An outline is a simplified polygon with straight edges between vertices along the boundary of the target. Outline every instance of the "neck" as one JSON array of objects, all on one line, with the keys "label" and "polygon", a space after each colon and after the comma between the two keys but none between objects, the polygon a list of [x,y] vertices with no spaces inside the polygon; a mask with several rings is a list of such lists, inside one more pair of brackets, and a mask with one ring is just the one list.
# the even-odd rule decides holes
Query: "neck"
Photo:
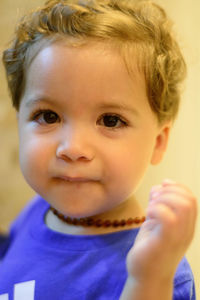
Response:
[{"label": "neck", "polygon": [[[50,209],[46,216],[45,221],[47,226],[54,231],[67,234],[78,235],[93,235],[110,233],[119,231],[132,229],[141,226],[141,222],[137,223],[133,222],[132,224],[127,224],[124,226],[113,227],[113,226],[108,227],[82,226],[70,224],[67,223],[58,218],[58,216],[54,214]],[[136,200],[132,198],[132,199],[126,201],[117,207],[112,210],[98,215],[94,217],[95,220],[99,219],[104,220],[110,220],[111,222],[115,220],[123,220],[121,219],[127,220],[130,218],[134,219],[137,218],[141,219],[144,214],[143,210],[139,204]]]}]

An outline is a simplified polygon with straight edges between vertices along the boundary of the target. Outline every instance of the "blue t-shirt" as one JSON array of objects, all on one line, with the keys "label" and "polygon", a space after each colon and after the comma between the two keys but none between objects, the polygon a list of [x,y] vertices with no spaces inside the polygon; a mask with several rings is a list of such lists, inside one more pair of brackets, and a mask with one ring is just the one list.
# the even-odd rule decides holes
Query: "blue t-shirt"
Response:
[{"label": "blue t-shirt", "polygon": [[[49,204],[39,196],[36,196],[28,205],[12,225],[9,239],[3,241],[3,250],[1,253],[3,257],[0,263],[0,299],[17,300],[68,300],[115,300],[119,299],[127,277],[126,264],[126,257],[129,250],[133,245],[139,229],[133,229],[100,235],[82,235],[78,236],[69,235],[56,232],[50,229],[45,225],[44,218],[49,208]],[[179,265],[174,280],[174,293],[173,300],[195,300],[194,282],[192,272],[186,259],[184,258]]]}]

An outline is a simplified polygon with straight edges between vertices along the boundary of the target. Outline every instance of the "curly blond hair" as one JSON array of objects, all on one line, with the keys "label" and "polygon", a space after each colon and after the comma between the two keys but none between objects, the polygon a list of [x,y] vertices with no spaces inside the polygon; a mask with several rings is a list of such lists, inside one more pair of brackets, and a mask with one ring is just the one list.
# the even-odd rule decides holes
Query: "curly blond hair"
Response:
[{"label": "curly blond hair", "polygon": [[7,76],[8,84],[14,107],[19,111],[20,103],[23,92],[26,76],[26,71],[32,60],[37,54],[40,49],[45,47],[48,43],[52,43],[60,40],[66,41],[68,45],[75,47],[80,47],[83,45],[87,45],[90,40],[103,42],[116,48],[124,60],[129,74],[131,74],[132,56],[135,60],[136,53],[138,67],[143,72],[146,82],[146,91],[149,103],[153,111],[157,116],[159,123],[175,119],[178,111],[180,99],[180,84],[186,76],[186,65],[180,49],[172,32],[172,23],[168,18],[164,10],[159,6],[151,1],[131,0],[49,0],[41,7],[25,16],[21,21],[16,29],[15,36],[10,48],[4,51],[3,58]]}]

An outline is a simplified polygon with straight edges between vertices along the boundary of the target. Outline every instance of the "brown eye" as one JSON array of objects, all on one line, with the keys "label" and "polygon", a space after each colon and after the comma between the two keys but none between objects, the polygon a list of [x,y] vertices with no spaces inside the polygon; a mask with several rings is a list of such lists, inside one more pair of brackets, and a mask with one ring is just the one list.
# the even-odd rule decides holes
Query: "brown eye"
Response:
[{"label": "brown eye", "polygon": [[117,116],[107,115],[103,117],[103,120],[106,127],[115,127],[117,124],[119,120],[119,118]]},{"label": "brown eye", "polygon": [[51,124],[56,123],[58,119],[58,115],[56,113],[49,111],[43,113],[43,118],[46,123]]},{"label": "brown eye", "polygon": [[54,112],[50,110],[40,110],[36,112],[31,119],[36,122],[42,125],[51,124],[53,124],[59,121],[60,120],[58,115]]},{"label": "brown eye", "polygon": [[106,114],[101,117],[101,122],[99,123],[104,123],[100,125],[113,129],[117,129],[122,127],[126,127],[127,125],[127,123],[121,119],[118,115],[112,114]]}]

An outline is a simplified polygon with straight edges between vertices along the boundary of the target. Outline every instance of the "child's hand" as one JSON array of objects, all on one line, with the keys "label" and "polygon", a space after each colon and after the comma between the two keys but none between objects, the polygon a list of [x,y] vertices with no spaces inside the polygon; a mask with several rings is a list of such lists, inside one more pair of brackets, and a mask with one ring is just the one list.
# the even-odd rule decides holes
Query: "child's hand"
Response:
[{"label": "child's hand", "polygon": [[162,280],[173,278],[178,264],[184,255],[194,235],[195,224],[197,213],[197,204],[196,199],[189,189],[183,185],[173,182],[169,180],[165,180],[162,185],[153,187],[150,194],[150,202],[147,211],[147,219],[143,224],[133,247],[129,252],[127,259],[127,265],[129,276],[140,282],[147,279],[148,280],[158,278]]}]

